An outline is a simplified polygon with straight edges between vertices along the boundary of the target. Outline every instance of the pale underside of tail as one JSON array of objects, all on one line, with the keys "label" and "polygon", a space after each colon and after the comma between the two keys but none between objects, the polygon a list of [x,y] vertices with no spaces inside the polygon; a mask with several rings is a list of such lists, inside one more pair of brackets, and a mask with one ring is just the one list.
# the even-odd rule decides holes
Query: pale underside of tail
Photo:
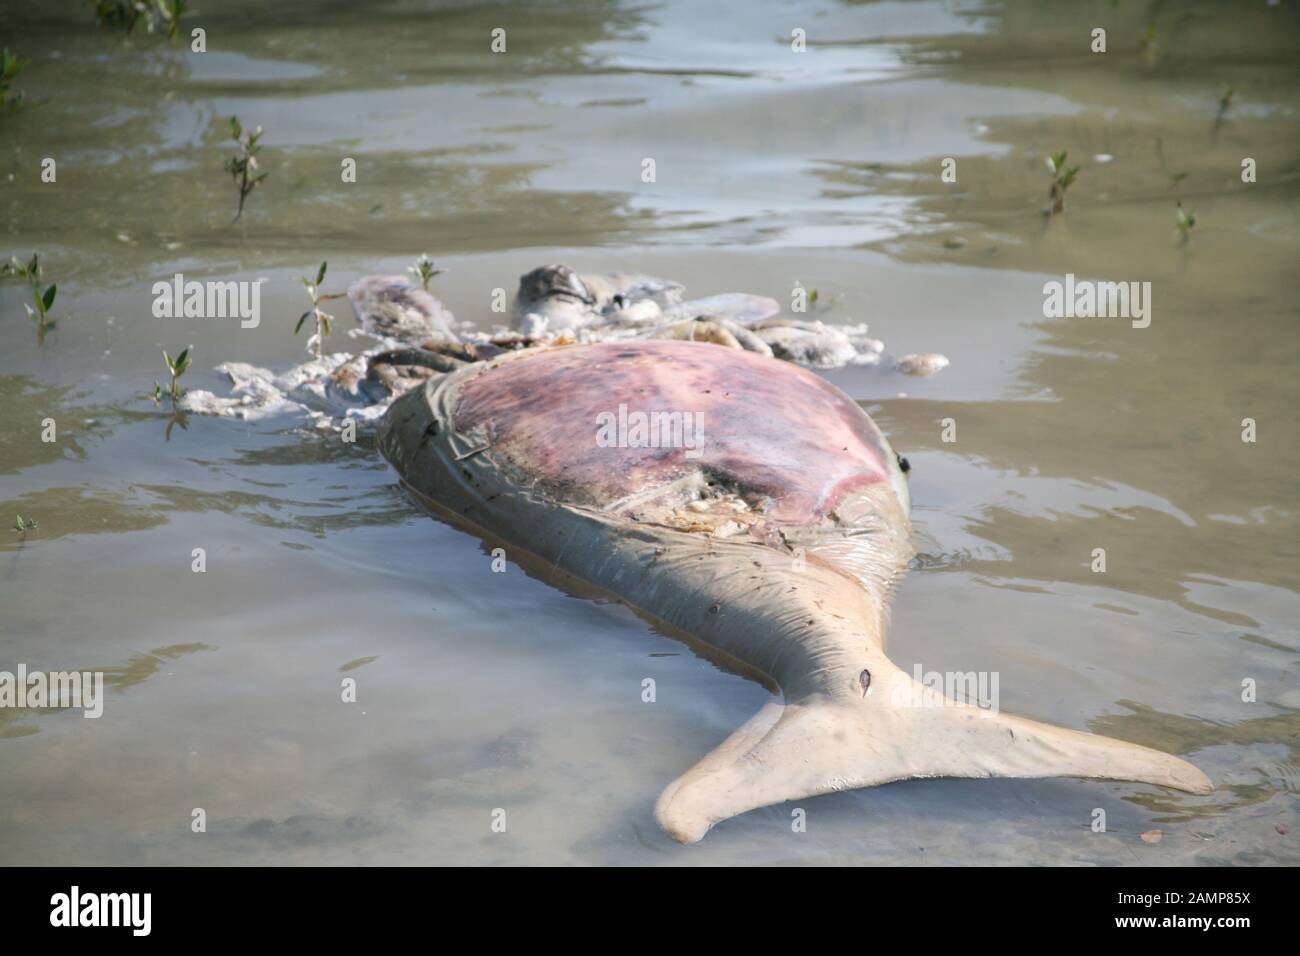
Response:
[{"label": "pale underside of tail", "polygon": [[1144,782],[1199,794],[1211,793],[1212,783],[1202,771],[1180,758],[1132,743],[1057,727],[958,703],[917,682],[890,663],[887,682],[879,681],[860,699],[815,696],[798,702],[771,703],[663,792],[654,808],[657,820],[679,842],[695,843],[717,822],[758,807],[830,792],[872,786],[910,778],[949,777],[1076,777]]}]

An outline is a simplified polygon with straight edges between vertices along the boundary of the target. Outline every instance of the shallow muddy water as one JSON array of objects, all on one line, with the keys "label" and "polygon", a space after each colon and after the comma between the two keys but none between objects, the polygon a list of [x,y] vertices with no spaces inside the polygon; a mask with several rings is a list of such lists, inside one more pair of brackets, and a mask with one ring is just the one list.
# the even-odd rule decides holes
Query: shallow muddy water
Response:
[{"label": "shallow muddy water", "polygon": [[[4,7],[3,42],[33,62],[16,82],[30,106],[0,115],[3,255],[41,253],[59,324],[39,343],[21,280],[0,285],[0,515],[38,520],[37,530],[0,537],[0,670],[104,669],[109,686],[102,719],[0,708],[0,863],[1278,864],[1300,861],[1297,328],[1300,168],[1296,4],[678,2],[466,4],[222,0],[184,22],[206,29],[208,50],[100,31],[80,1]],[[569,594],[512,566],[497,575],[484,544],[417,511],[365,435],[351,446],[292,417],[252,423],[195,416],[175,423],[148,395],[165,374],[160,351],[195,346],[186,386],[223,392],[222,360],[286,368],[304,356],[292,327],[306,302],[297,280],[327,258],[332,290],[364,274],[398,272],[426,250],[446,269],[433,288],[456,314],[491,328],[490,293],[542,262],[671,276],[694,294],[747,290],[788,302],[795,281],[819,290],[819,318],[869,324],[891,353],[942,351],[953,364],[928,380],[863,366],[826,373],[868,410],[910,462],[917,558],[896,599],[889,652],[904,670],[996,672],[1003,711],[1148,744],[1190,758],[1217,784],[1206,798],[1136,784],[1066,780],[919,780],[801,801],[808,830],[792,833],[789,803],[724,821],[698,846],[683,849],[658,830],[650,810],[661,789],[760,708],[769,691],[710,664],[620,606]],[[264,279],[258,328],[230,319],[155,319],[151,285],[180,271],[192,279]],[[1151,283],[1151,321],[1044,317],[1043,284],[1069,275]],[[263,128],[265,181],[234,225],[235,192],[223,166],[229,115]],[[1062,216],[1044,217],[1054,150],[1082,166]],[[1183,243],[1175,219],[1178,200],[1198,220]],[[357,679],[358,703],[339,701],[343,677]],[[1107,27],[1108,52],[1089,52],[1095,26]],[[493,28],[507,29],[507,53],[489,53]],[[357,160],[356,183],[340,183],[342,159]],[[41,182],[42,158],[57,160],[57,182]],[[493,809],[507,810],[507,833],[491,832]],[[643,158],[656,159],[657,182],[641,182]],[[790,50],[792,29],[806,30],[807,52]],[[206,573],[192,573],[192,549],[206,550]],[[657,702],[641,702],[644,678],[657,681]],[[191,832],[193,809],[206,811],[207,833]],[[1257,182],[1241,182],[1245,157],[1257,161]],[[43,419],[56,420],[58,442],[42,442]],[[328,344],[351,348],[342,320]]]}]

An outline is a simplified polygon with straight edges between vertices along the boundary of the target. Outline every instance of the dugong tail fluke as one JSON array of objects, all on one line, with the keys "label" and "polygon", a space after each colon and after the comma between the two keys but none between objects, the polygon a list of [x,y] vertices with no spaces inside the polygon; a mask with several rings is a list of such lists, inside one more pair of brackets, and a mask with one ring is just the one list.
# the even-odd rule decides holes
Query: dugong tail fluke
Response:
[{"label": "dugong tail fluke", "polygon": [[[781,687],[785,703],[770,703],[662,793],[654,809],[659,824],[677,840],[689,843],[700,840],[714,823],[758,807],[841,790],[867,787],[910,778],[951,777],[1078,777],[1146,782],[1197,793],[1211,792],[1211,782],[1197,767],[1177,757],[1132,743],[1058,727],[959,702],[914,679],[884,654],[889,592],[911,553],[898,500],[879,484],[848,496],[835,513],[861,533],[849,536],[787,532],[787,541],[807,544],[802,569],[770,568],[786,589],[779,627],[800,650],[767,667]],[[710,641],[741,656],[754,639],[753,633]]]},{"label": "dugong tail fluke", "polygon": [[[532,555],[546,566],[609,593],[783,694],[666,789],[655,806],[659,823],[680,842],[698,841],[714,823],[753,808],[823,793],[916,777],[1092,777],[1146,782],[1198,793],[1210,792],[1209,778],[1184,760],[1134,744],[1050,726],[956,702],[915,681],[884,654],[890,591],[910,559],[907,482],[896,457],[878,428],[858,405],[811,371],[754,353],[688,341],[638,341],[540,349],[504,355],[433,379],[394,402],[381,427],[380,446],[410,489],[432,509]],[[614,410],[668,415],[678,425],[666,442],[605,441]]]},{"label": "dugong tail fluke", "polygon": [[700,840],[714,823],[758,807],[841,790],[872,786],[909,778],[948,777],[1077,777],[1145,782],[1201,794],[1212,792],[1211,782],[1198,768],[1176,757],[1138,745],[959,704],[916,682],[906,673],[884,661],[891,683],[912,685],[903,693],[930,699],[929,705],[899,705],[886,694],[836,699],[818,696],[768,705],[707,756],[666,788],[655,805],[655,815],[661,826],[676,839],[689,844]]}]

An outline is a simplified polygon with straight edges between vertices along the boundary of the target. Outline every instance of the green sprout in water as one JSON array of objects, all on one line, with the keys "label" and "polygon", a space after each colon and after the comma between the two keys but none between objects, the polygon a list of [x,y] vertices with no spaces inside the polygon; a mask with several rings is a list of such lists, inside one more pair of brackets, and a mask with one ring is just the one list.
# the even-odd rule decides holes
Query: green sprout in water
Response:
[{"label": "green sprout in water", "polygon": [[257,174],[258,167],[257,154],[260,150],[259,140],[264,131],[260,126],[251,131],[243,129],[237,117],[232,116],[229,121],[230,135],[239,148],[237,154],[226,161],[225,168],[232,176],[239,191],[239,199],[237,211],[234,221],[239,221],[247,197],[269,174],[265,172]]},{"label": "green sprout in water", "polygon": [[1049,214],[1056,214],[1063,213],[1065,208],[1065,194],[1075,180],[1080,169],[1078,165],[1071,167],[1066,167],[1067,151],[1060,151],[1050,156],[1047,161],[1047,166],[1052,176],[1052,180],[1049,197],[1052,202]]},{"label": "green sprout in water", "polygon": [[38,341],[42,342],[47,331],[55,327],[57,323],[47,317],[56,297],[57,286],[42,287],[41,282],[42,271],[38,255],[34,253],[30,261],[24,262],[16,257],[11,257],[9,262],[0,267],[0,278],[21,277],[30,283],[33,295],[33,304],[24,304],[29,317],[37,323]]},{"label": "green sprout in water", "polygon": [[314,318],[316,330],[309,343],[309,347],[314,346],[314,354],[317,359],[322,358],[322,339],[329,334],[334,317],[320,309],[320,302],[341,298],[343,294],[320,295],[320,286],[326,274],[327,262],[322,261],[314,282],[306,277],[300,279],[312,300],[312,308],[303,313],[300,317],[294,329],[294,335],[298,334],[307,319]]},{"label": "green sprout in water", "polygon": [[21,106],[23,101],[23,93],[20,91],[12,95],[9,94],[11,82],[31,61],[13,55],[6,46],[0,54],[0,112]]},{"label": "green sprout in water", "polygon": [[179,387],[179,380],[191,364],[191,346],[182,350],[174,359],[167,350],[163,350],[164,359],[171,375],[170,388],[166,391],[161,384],[155,381],[154,398],[155,402],[160,402],[164,395],[168,395],[174,404],[186,394],[186,390]]},{"label": "green sprout in water", "polygon": [[128,36],[142,20],[150,34],[165,27],[168,38],[174,38],[178,32],[180,18],[184,15],[188,6],[188,0],[99,0],[89,0],[97,20],[102,27],[123,29]]},{"label": "green sprout in water", "polygon": [[37,283],[33,288],[34,309],[32,305],[25,305],[29,317],[37,323],[38,333],[38,340],[42,341],[47,331],[55,327],[57,322],[48,318],[48,313],[54,302],[57,289],[57,285],[52,285],[43,289]]},{"label": "green sprout in water", "polygon": [[148,17],[149,5],[141,0],[89,0],[100,27],[111,27],[124,29],[127,34],[131,34],[142,16]]},{"label": "green sprout in water", "polygon": [[31,298],[36,307],[23,303],[29,317],[36,325],[36,341],[44,342],[46,333],[58,324],[49,317],[49,312],[55,303],[58,286],[49,286],[47,290],[40,287],[40,256],[32,252],[31,261],[24,261],[13,255],[6,264],[0,266],[0,278],[21,277],[31,283]]},{"label": "green sprout in water", "polygon": [[406,269],[421,280],[422,288],[427,291],[430,282],[435,276],[442,274],[445,270],[435,268],[435,262],[423,253],[410,268]]},{"label": "green sprout in water", "polygon": [[40,279],[41,271],[38,255],[34,253],[30,261],[25,263],[16,256],[11,257],[10,261],[0,267],[0,278],[20,276],[26,279],[34,285]]},{"label": "green sprout in water", "polygon": [[1215,120],[1213,126],[1213,132],[1217,133],[1221,125],[1225,122],[1228,111],[1231,107],[1235,91],[1232,86],[1227,86],[1219,101]]},{"label": "green sprout in water", "polygon": [[16,515],[16,520],[12,530],[23,535],[27,532],[36,530],[39,526],[38,522],[32,519],[25,519],[20,515]]},{"label": "green sprout in water", "polygon": [[1155,22],[1150,22],[1139,37],[1139,53],[1150,63],[1154,63],[1157,56],[1157,28]]},{"label": "green sprout in water", "polygon": [[188,0],[170,0],[166,2],[162,0],[156,0],[158,10],[161,18],[167,29],[167,35],[169,39],[175,37],[179,28],[179,22],[188,7]]},{"label": "green sprout in water", "polygon": [[1194,209],[1190,212],[1185,211],[1180,200],[1176,205],[1176,222],[1180,237],[1180,242],[1185,245],[1190,239],[1192,231],[1196,224],[1196,215]]},{"label": "green sprout in water", "polygon": [[819,289],[814,287],[809,291],[807,301],[809,308],[816,308],[819,306],[823,309],[829,309],[835,306],[841,297],[837,294],[831,294],[824,296]]},{"label": "green sprout in water", "polygon": [[1222,118],[1231,106],[1235,91],[1233,87],[1228,86],[1220,99],[1218,111],[1218,115]]}]

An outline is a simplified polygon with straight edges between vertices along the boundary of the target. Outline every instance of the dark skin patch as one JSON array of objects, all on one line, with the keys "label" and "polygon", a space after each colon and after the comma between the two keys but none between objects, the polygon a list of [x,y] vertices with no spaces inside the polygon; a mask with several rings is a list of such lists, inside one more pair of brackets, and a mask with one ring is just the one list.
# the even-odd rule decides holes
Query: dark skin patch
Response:
[{"label": "dark skin patch", "polygon": [[[607,343],[546,350],[510,361],[464,382],[454,417],[458,431],[485,430],[493,449],[522,474],[535,477],[546,487],[564,489],[564,497],[599,506],[646,493],[692,474],[773,502],[767,518],[775,523],[798,526],[814,523],[827,515],[850,491],[890,479],[890,455],[866,413],[842,392],[808,370],[748,352],[697,342],[648,341],[641,343]],[[690,414],[703,428],[698,457],[686,458],[687,447],[603,447],[596,442],[601,415],[617,415],[621,403],[629,412]]]}]

